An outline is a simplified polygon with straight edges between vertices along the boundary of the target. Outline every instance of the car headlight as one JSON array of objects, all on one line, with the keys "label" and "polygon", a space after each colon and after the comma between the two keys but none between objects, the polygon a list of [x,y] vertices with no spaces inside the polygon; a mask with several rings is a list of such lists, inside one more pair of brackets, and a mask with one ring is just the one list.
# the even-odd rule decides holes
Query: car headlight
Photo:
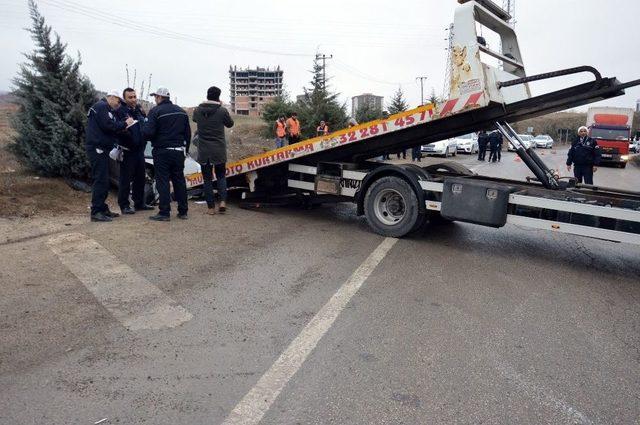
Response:
[{"label": "car headlight", "polygon": [[629,159],[628,155],[622,155],[621,158],[622,161],[628,161],[628,157]]}]

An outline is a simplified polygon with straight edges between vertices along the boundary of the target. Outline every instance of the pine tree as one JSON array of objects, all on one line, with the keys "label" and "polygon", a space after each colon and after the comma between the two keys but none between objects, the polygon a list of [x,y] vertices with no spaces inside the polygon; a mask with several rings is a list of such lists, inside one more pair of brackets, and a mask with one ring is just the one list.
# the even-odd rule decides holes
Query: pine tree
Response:
[{"label": "pine tree", "polygon": [[406,111],[408,109],[408,105],[404,98],[404,94],[400,86],[392,98],[390,103],[388,107],[388,111],[390,115],[396,114],[400,112]]},{"label": "pine tree", "polygon": [[34,1],[29,0],[29,4],[32,26],[29,30],[36,47],[33,52],[25,55],[28,62],[21,64],[17,76],[12,80],[15,87],[13,92],[20,107],[12,123],[17,133],[16,142],[16,150],[25,162],[36,171],[46,176],[87,177],[89,168],[84,147],[86,112],[96,100],[96,93],[91,81],[80,73],[81,58],[75,60],[66,54],[66,44],[62,43],[59,36],[52,37],[51,27],[46,24]]},{"label": "pine tree", "polygon": [[269,137],[274,137],[274,132],[273,130],[275,122],[280,116],[287,116],[295,109],[295,105],[290,101],[287,93],[286,92],[281,95],[276,97],[266,104],[264,106],[262,112],[262,119],[267,123],[266,136]]},{"label": "pine tree", "polygon": [[330,131],[337,130],[346,127],[347,118],[345,104],[340,105],[337,99],[338,93],[330,93],[327,88],[326,82],[323,78],[323,68],[319,61],[315,58],[312,71],[313,77],[310,83],[311,87],[309,89],[305,88],[305,96],[304,100],[297,102],[294,109],[298,114],[301,125],[301,130],[303,138],[315,137],[317,127],[321,121],[325,121],[329,127]]},{"label": "pine tree", "polygon": [[443,101],[442,98],[438,97],[436,94],[434,89],[432,87],[431,93],[428,99],[428,103],[434,104],[434,105]]}]

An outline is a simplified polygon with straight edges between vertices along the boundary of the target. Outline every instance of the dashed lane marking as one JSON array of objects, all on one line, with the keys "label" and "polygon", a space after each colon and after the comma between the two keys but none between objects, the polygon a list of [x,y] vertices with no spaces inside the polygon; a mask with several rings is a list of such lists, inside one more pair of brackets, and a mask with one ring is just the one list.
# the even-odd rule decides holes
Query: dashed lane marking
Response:
[{"label": "dashed lane marking", "polygon": [[282,390],[293,376],[299,369],[320,340],[330,328],[341,312],[366,280],[395,244],[398,239],[386,238],[355,271],[351,276],[338,290],[311,320],[257,383],[236,406],[222,425],[251,425],[258,424]]},{"label": "dashed lane marking", "polygon": [[94,240],[80,233],[67,233],[50,238],[47,244],[60,260],[84,285],[94,296],[122,325],[131,330],[172,328],[192,319],[192,314],[182,307],[126,264],[119,261],[116,257]]}]

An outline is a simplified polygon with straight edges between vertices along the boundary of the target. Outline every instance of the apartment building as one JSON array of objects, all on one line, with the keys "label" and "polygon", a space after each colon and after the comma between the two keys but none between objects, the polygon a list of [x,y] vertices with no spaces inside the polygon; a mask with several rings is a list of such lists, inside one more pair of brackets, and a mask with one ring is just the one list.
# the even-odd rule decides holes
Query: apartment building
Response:
[{"label": "apartment building", "polygon": [[273,69],[267,68],[257,67],[253,69],[248,68],[240,69],[236,66],[230,66],[229,72],[230,78],[230,94],[231,112],[240,115],[261,116],[264,105],[270,100],[279,95],[282,95],[283,87],[283,71],[279,66]]}]

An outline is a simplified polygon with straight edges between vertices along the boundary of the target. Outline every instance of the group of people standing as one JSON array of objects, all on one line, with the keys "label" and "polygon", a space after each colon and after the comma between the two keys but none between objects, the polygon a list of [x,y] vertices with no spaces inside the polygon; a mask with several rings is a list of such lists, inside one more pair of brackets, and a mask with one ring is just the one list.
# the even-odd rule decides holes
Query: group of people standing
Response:
[{"label": "group of people standing", "polygon": [[[177,205],[179,219],[188,219],[187,189],[184,173],[184,164],[191,145],[191,130],[188,115],[185,110],[171,102],[169,89],[161,87],[152,94],[156,103],[147,116],[140,106],[134,89],[126,88],[121,94],[113,90],[89,109],[86,137],[86,151],[90,162],[93,181],[91,208],[91,221],[108,222],[120,214],[110,211],[106,203],[109,189],[109,155],[113,150],[122,151],[122,155],[116,154],[119,164],[119,178],[118,203],[122,214],[126,215],[155,208],[146,203],[144,198],[145,174],[145,150],[147,141],[151,142],[155,183],[158,194],[158,213],[148,218],[155,221],[169,221],[171,208],[171,185]],[[226,212],[226,144],[224,128],[233,126],[234,122],[220,101],[221,89],[211,86],[207,92],[207,99],[194,110],[193,119],[197,125],[198,160],[202,170],[204,181],[204,192],[209,214]],[[220,202],[217,210],[214,202],[212,180],[215,173]],[[133,208],[129,202],[130,195],[133,201]]]},{"label": "group of people standing", "polygon": [[488,149],[490,153],[489,158],[489,162],[501,162],[501,154],[503,143],[503,136],[498,130],[494,131],[489,134],[484,130],[481,130],[478,134],[478,160],[482,161],[486,161],[486,153]]},{"label": "group of people standing", "polygon": [[276,148],[281,148],[288,144],[293,144],[300,141],[301,135],[300,121],[298,120],[296,112],[292,112],[287,119],[283,114],[277,119],[274,125]]}]

